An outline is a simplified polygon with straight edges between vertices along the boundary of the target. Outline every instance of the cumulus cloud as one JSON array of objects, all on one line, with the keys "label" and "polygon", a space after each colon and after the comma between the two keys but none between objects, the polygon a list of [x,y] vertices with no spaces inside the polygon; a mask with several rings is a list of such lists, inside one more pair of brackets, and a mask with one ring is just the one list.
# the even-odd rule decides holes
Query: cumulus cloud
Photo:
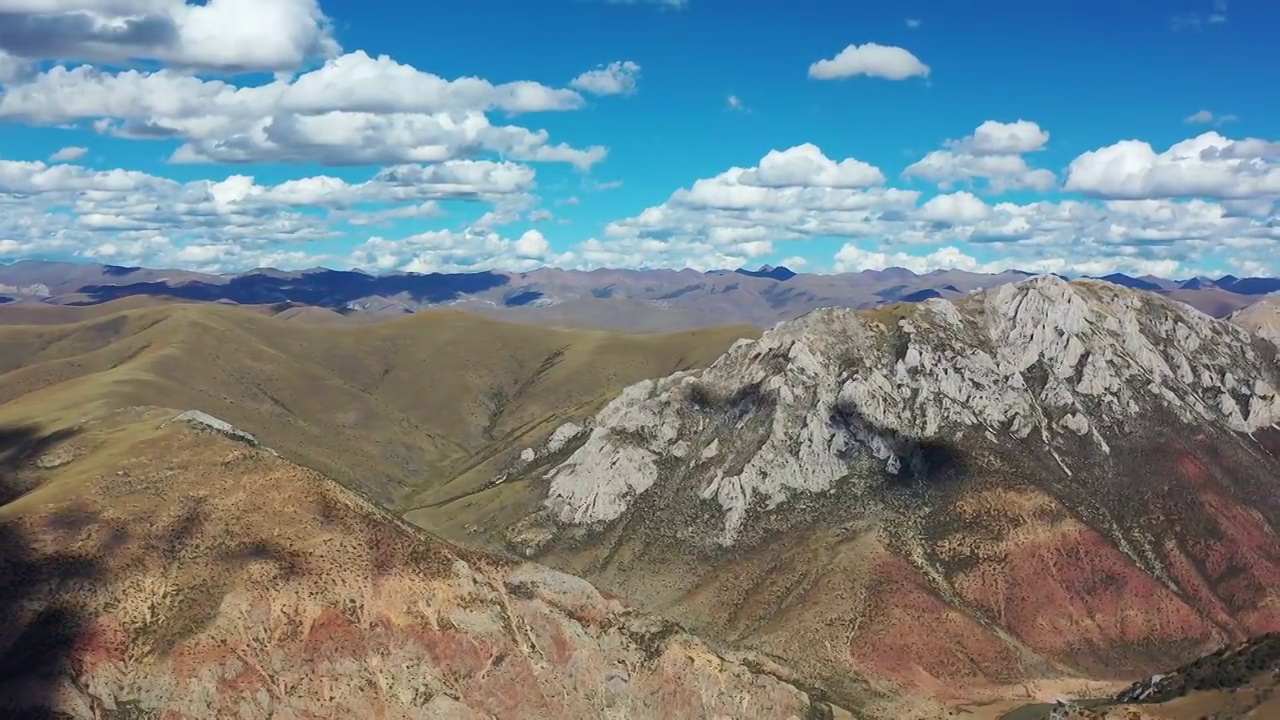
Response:
[{"label": "cumulus cloud", "polygon": [[[810,241],[835,238],[846,240],[841,256],[831,258],[831,267],[844,269],[901,266],[923,271],[943,266],[992,272],[1014,266],[1031,271],[1096,274],[1126,272],[1176,275],[1193,271],[1207,256],[1228,246],[1240,257],[1260,258],[1280,245],[1280,227],[1273,203],[1161,198],[1099,202],[1063,199],[991,203],[964,189],[930,196],[876,182],[875,169],[852,158],[833,160],[812,145],[771,152],[754,167],[733,168],[674,192],[666,201],[608,225],[603,235],[576,249],[580,262],[591,265],[667,266],[705,268],[738,266],[774,253],[795,254]],[[1033,123],[986,124],[982,131],[948,144],[949,152],[983,160],[1044,147],[1049,136]],[[1276,151],[1260,141],[1221,151],[1236,157],[1259,157]]]},{"label": "cumulus cloud", "polygon": [[924,273],[939,269],[955,269],[973,271],[983,271],[982,263],[953,246],[947,246],[923,255],[910,254],[902,252],[891,253],[880,251],[866,250],[854,244],[846,244],[836,253],[833,266],[836,272],[856,272],[866,270],[880,270],[892,267],[899,267],[908,269],[918,273]]},{"label": "cumulus cloud", "polygon": [[1236,200],[1280,198],[1280,143],[1254,139],[1232,140],[1212,131],[1173,145],[1159,153],[1146,141],[1127,140],[1079,155],[1068,167],[1064,189],[1099,197],[1126,199],[1196,197]]},{"label": "cumulus cloud", "polygon": [[886,180],[883,174],[876,166],[851,158],[837,162],[825,156],[816,145],[806,143],[783,151],[771,151],[763,158],[755,169],[744,172],[739,179],[743,184],[774,188],[791,187],[805,187],[858,188],[881,184]]},{"label": "cumulus cloud", "polygon": [[604,147],[577,148],[552,142],[545,131],[491,123],[485,112],[523,113],[570,110],[581,107],[583,100],[576,92],[523,81],[495,85],[479,78],[446,79],[391,60],[356,52],[330,59],[321,67],[293,78],[281,78],[265,84],[240,86],[171,71],[107,73],[85,65],[73,69],[57,66],[27,81],[7,87],[0,99],[0,117],[46,125],[92,120],[97,131],[126,138],[185,140],[171,158],[178,162],[310,162],[332,165],[438,162],[492,152],[519,161],[567,162],[584,169],[604,158]]},{"label": "cumulus cloud", "polygon": [[69,146],[62,148],[50,155],[49,160],[53,162],[73,161],[79,159],[88,153],[88,148],[77,146]]},{"label": "cumulus cloud", "polygon": [[248,175],[233,175],[223,180],[181,182],[136,171],[96,170],[69,164],[0,160],[0,236],[8,240],[0,256],[21,257],[66,254],[129,264],[178,265],[207,269],[252,267],[251,258],[284,260],[309,258],[307,265],[322,259],[305,247],[307,242],[344,236],[343,223],[359,226],[381,221],[442,214],[441,202],[489,203],[496,208],[527,207],[533,203],[534,172],[529,167],[508,162],[458,160],[429,166],[391,166],[358,183],[328,176],[313,176],[264,186]]},{"label": "cumulus cloud", "polygon": [[932,222],[948,225],[956,225],[978,222],[990,216],[992,209],[983,201],[969,192],[962,191],[950,194],[941,194],[930,199],[921,206],[917,214],[919,218]]},{"label": "cumulus cloud", "polygon": [[835,255],[833,267],[836,272],[857,272],[867,270],[880,270],[896,267],[923,274],[937,270],[958,270],[982,273],[997,273],[1012,269],[1038,273],[1066,273],[1097,276],[1120,272],[1138,276],[1145,275],[1176,277],[1183,271],[1182,263],[1174,259],[1148,259],[1118,256],[1083,260],[1060,257],[1033,257],[1013,265],[1005,258],[984,262],[954,246],[945,246],[924,254],[867,250],[855,244],[845,244]]},{"label": "cumulus cloud", "polygon": [[156,60],[186,67],[227,71],[283,71],[295,69],[309,58],[334,56],[340,49],[331,32],[330,23],[315,0],[209,0],[189,3],[182,0],[0,0],[0,50],[16,57],[31,59],[70,59],[122,63],[138,59]]},{"label": "cumulus cloud", "polygon": [[875,77],[891,80],[903,80],[913,77],[928,77],[931,69],[910,52],[900,47],[867,43],[862,45],[850,45],[832,58],[820,60],[810,65],[808,74],[811,79],[828,80],[859,76]]},{"label": "cumulus cloud", "polygon": [[956,140],[948,140],[943,150],[933,151],[904,170],[903,178],[928,180],[947,190],[955,185],[982,180],[990,191],[1000,193],[1008,190],[1027,189],[1046,191],[1055,186],[1058,180],[1052,171],[1030,167],[1022,155],[1043,149],[1049,139],[1049,133],[1032,121],[1020,120],[1009,123],[990,120],[984,122],[969,136]]},{"label": "cumulus cloud", "polygon": [[513,240],[494,231],[470,227],[461,231],[446,230],[430,231],[396,239],[373,237],[357,246],[347,259],[351,265],[381,272],[396,270],[410,272],[471,272],[484,269],[498,268],[520,272],[546,266],[573,265],[578,259],[574,253],[556,253],[546,238],[538,230],[529,230]]},{"label": "cumulus cloud", "polygon": [[570,87],[596,95],[609,95],[630,94],[635,92],[641,69],[640,65],[632,61],[617,61],[583,73],[570,81]]}]

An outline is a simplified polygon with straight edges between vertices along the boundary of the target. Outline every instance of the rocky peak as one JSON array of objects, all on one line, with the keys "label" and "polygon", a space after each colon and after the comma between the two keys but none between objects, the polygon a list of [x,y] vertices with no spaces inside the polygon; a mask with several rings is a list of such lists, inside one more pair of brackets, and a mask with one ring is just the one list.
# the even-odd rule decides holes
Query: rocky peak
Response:
[{"label": "rocky peak", "polygon": [[1189,424],[1214,432],[1248,434],[1280,422],[1280,374],[1275,348],[1239,328],[1173,301],[1099,281],[1068,282],[1055,276],[1039,276],[951,302],[939,299],[864,312],[828,308],[776,326],[756,341],[740,341],[702,374],[682,373],[629,386],[574,437],[567,454],[564,433],[558,433],[556,449],[531,453],[541,476],[549,480],[547,507],[561,524],[591,526],[615,520],[656,484],[681,483],[694,487],[702,501],[718,506],[723,544],[732,544],[753,510],[775,508],[797,494],[829,492],[845,482],[871,486],[886,477],[919,478],[940,462],[939,449],[954,447],[995,452],[1031,443],[1067,478],[1142,428]]}]

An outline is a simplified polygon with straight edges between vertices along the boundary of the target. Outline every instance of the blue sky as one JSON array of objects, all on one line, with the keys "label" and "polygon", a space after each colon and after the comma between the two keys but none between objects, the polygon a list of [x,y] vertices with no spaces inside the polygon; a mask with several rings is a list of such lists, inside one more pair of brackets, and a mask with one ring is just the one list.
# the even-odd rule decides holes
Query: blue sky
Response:
[{"label": "blue sky", "polygon": [[261,265],[359,267],[382,272],[612,266],[709,268],[784,262],[816,273],[890,266],[992,270],[1009,267],[1077,274],[1280,274],[1280,100],[1269,90],[1268,70],[1280,66],[1280,47],[1271,36],[1280,8],[1263,0],[911,3],[546,0],[353,1],[349,0],[0,0],[0,262],[35,256],[234,272]]}]

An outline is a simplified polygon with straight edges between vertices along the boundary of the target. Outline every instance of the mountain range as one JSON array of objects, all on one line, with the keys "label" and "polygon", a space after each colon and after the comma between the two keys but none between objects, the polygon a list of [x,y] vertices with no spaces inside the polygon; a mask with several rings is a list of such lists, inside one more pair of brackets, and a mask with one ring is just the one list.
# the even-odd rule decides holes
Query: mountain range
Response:
[{"label": "mountain range", "polygon": [[[319,701],[358,715],[449,717],[652,717],[737,715],[838,718],[1025,717],[1056,696],[1111,697],[1142,678],[1280,628],[1280,491],[1280,347],[1262,336],[1271,301],[1226,320],[1203,313],[1167,291],[1046,275],[956,288],[956,296],[811,310],[791,320],[647,333],[549,327],[479,316],[471,300],[382,317],[315,322],[316,296],[261,297],[259,302],[174,302],[162,292],[85,297],[97,268],[60,285],[27,272],[24,288],[44,284],[47,296],[0,305],[0,529],[7,549],[0,603],[11,621],[0,636],[0,696],[79,715],[172,711],[179,716],[313,712]],[[691,276],[753,288],[854,278],[793,275],[773,269]],[[650,273],[615,273],[642,288]],[[564,283],[593,275],[544,271]]]},{"label": "mountain range", "polygon": [[[309,309],[291,312],[308,321],[333,323],[381,319],[443,305],[522,322],[625,331],[662,331],[738,323],[766,327],[822,307],[866,309],[897,302],[916,302],[930,298],[959,299],[975,291],[1029,278],[1031,273],[1015,270],[990,274],[945,269],[921,275],[901,267],[834,275],[798,274],[784,267],[699,272],[692,270],[616,270],[570,271],[545,268],[523,273],[492,271],[457,274],[398,273],[383,275],[318,268],[289,272],[266,268],[233,275],[209,275],[189,271],[37,261],[0,265],[0,301],[16,304],[94,304],[137,295],[187,300],[247,304],[298,304]],[[1280,289],[1280,278],[1193,278],[1180,281],[1113,274],[1100,279],[1127,287],[1158,293],[1189,304],[1213,316],[1226,316]]]},{"label": "mountain range", "polygon": [[[826,308],[737,343],[706,370],[636,383],[585,423],[565,425],[516,458],[477,497],[519,482],[534,486],[540,499],[528,515],[497,533],[512,551],[581,575],[702,631],[783,658],[852,706],[880,679],[943,694],[1060,673],[1094,676],[1152,671],[1159,661],[1280,627],[1280,544],[1276,543],[1280,466],[1280,365],[1275,344],[1181,304],[1098,280],[1072,282],[1046,276],[1006,285],[954,302],[937,299],[865,312]],[[469,504],[454,499],[406,515],[427,527],[468,512]]]}]

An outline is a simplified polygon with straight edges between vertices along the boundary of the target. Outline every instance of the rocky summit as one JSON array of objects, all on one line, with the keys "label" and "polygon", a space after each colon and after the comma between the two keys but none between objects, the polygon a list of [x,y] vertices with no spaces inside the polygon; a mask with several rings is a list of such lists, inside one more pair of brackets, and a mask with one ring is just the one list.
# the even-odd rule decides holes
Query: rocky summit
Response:
[{"label": "rocky summit", "polygon": [[529,479],[544,489],[543,507],[505,533],[511,548],[590,575],[609,588],[643,599],[711,631],[785,656],[824,679],[853,675],[942,691],[959,680],[996,683],[1056,675],[1116,676],[1150,670],[1232,638],[1280,627],[1280,579],[1275,528],[1280,499],[1280,370],[1276,345],[1175,301],[1106,283],[1041,276],[954,301],[934,300],[868,311],[822,309],[736,344],[708,369],[632,384],[585,425],[565,425],[541,448],[527,449],[498,481]]}]

